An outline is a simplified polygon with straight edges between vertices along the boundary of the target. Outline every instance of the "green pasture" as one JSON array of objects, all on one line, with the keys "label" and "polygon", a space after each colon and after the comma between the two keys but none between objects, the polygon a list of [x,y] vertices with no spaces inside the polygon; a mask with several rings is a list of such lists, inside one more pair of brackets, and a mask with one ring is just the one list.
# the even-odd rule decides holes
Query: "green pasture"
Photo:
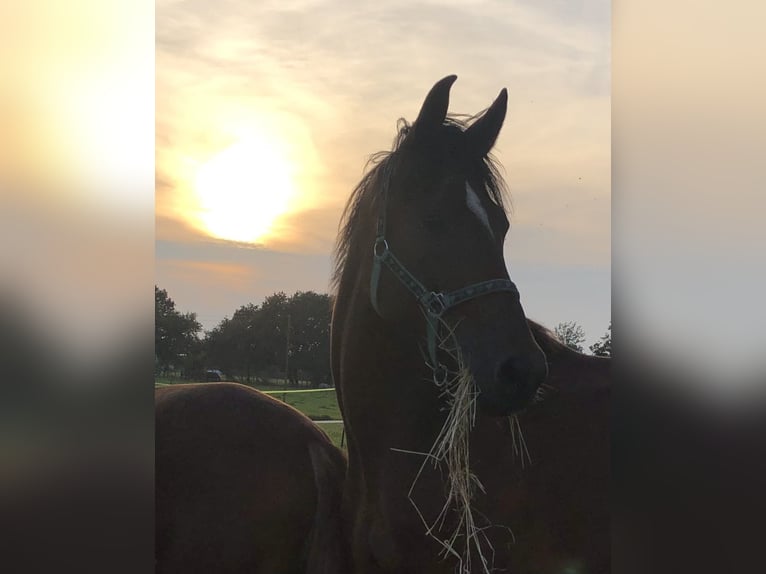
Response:
[{"label": "green pasture", "polygon": [[343,435],[343,424],[332,424],[319,424],[320,428],[327,434],[335,446],[341,447],[346,451],[346,444],[344,439],[342,446],[340,441],[344,438]]},{"label": "green pasture", "polygon": [[[299,390],[292,388],[269,385],[249,385],[268,394],[292,406],[310,418],[315,421],[342,420],[334,389],[311,389]],[[335,445],[340,447],[343,429],[343,424],[319,424],[320,428],[328,435]],[[163,386],[180,382],[176,380],[155,378],[155,386]]]}]

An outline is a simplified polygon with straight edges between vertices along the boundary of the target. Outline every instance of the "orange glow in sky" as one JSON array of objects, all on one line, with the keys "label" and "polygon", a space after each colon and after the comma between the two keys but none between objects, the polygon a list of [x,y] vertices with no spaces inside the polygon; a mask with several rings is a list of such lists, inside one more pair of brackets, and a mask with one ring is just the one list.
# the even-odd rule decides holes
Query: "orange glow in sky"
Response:
[{"label": "orange glow in sky", "polygon": [[214,155],[199,167],[194,178],[193,189],[197,207],[196,219],[204,231],[217,238],[249,243],[261,242],[273,233],[276,221],[288,212],[298,197],[293,179],[293,167],[277,143],[268,140],[264,137],[250,134]]}]

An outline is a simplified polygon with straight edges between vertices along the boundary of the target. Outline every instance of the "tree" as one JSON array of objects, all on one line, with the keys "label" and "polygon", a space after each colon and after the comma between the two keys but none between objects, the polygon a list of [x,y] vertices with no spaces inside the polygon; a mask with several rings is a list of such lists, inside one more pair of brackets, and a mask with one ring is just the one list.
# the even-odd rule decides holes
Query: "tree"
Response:
[{"label": "tree", "polygon": [[205,366],[207,362],[207,355],[204,341],[195,337],[183,359],[180,364],[182,369],[182,377],[186,379],[195,380],[205,380]]},{"label": "tree", "polygon": [[187,356],[196,350],[197,335],[201,329],[201,324],[197,321],[195,313],[181,313],[176,310],[174,301],[170,298],[166,290],[160,289],[155,284],[155,354],[159,369],[166,374],[171,368],[175,368],[182,364]]},{"label": "tree", "polygon": [[208,360],[208,368],[221,368],[225,373],[243,378],[250,382],[253,376],[267,378],[276,373],[284,373],[287,346],[286,331],[289,312],[288,298],[284,293],[280,292],[267,297],[260,306],[252,304],[245,305],[236,310],[231,318],[226,318],[206,335],[205,344]]},{"label": "tree", "polygon": [[259,361],[256,353],[258,349],[257,326],[260,313],[258,306],[250,304],[241,307],[235,311],[231,319],[225,318],[212,330],[207,333],[204,343],[206,354],[207,368],[217,368],[223,370],[226,374],[243,376],[250,382],[253,368]]},{"label": "tree", "polygon": [[600,340],[589,347],[590,351],[596,356],[611,357],[611,320],[610,322],[607,331],[600,339]]},{"label": "tree", "polygon": [[561,322],[554,328],[554,332],[560,341],[567,346],[572,349],[579,352],[583,352],[582,344],[586,338],[583,328],[572,320],[571,322]]},{"label": "tree", "polygon": [[209,368],[219,368],[229,374],[250,379],[254,376],[266,379],[285,376],[295,385],[300,381],[308,381],[314,386],[330,382],[330,349],[329,338],[331,301],[328,295],[309,291],[296,293],[288,298],[282,291],[267,297],[260,306],[250,304],[239,308],[230,319],[226,318],[214,329],[206,334],[205,346]]},{"label": "tree", "polygon": [[287,327],[289,311],[288,298],[284,292],[277,292],[265,298],[260,307],[260,311],[257,322],[254,326],[254,335],[257,347],[257,359],[260,366],[283,373],[286,366],[287,338]]},{"label": "tree", "polygon": [[290,320],[290,362],[291,372],[293,368],[296,376],[299,369],[303,380],[308,380],[315,387],[322,383],[329,383],[331,378],[330,369],[330,334],[331,304],[329,295],[310,292],[296,292],[288,301]]}]

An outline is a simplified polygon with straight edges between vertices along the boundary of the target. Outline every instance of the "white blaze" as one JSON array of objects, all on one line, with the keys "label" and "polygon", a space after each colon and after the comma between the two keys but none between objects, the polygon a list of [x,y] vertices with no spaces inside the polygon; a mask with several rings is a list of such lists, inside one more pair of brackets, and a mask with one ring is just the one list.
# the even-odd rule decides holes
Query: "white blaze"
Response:
[{"label": "white blaze", "polygon": [[470,183],[466,182],[466,203],[469,210],[477,216],[477,217],[483,224],[489,232],[490,236],[494,238],[494,234],[491,227],[486,210],[482,204],[480,199],[476,193],[471,187]]}]

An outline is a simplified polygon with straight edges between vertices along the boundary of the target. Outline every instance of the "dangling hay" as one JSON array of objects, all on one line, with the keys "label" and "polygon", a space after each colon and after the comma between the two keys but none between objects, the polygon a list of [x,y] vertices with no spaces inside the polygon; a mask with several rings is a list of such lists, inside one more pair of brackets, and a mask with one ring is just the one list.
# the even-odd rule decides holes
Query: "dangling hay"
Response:
[{"label": "dangling hay", "polygon": [[[436,381],[440,365],[432,365],[426,360],[434,375],[434,382],[441,390],[440,398],[446,403],[447,417],[429,452],[424,453],[395,449],[391,450],[423,456],[424,460],[418,471],[408,492],[408,498],[426,528],[426,534],[442,546],[441,557],[454,556],[457,560],[456,572],[460,574],[471,574],[473,557],[478,558],[480,571],[484,574],[492,574],[495,550],[485,533],[488,528],[497,527],[507,529],[514,544],[515,536],[512,530],[506,526],[490,524],[487,518],[473,508],[472,503],[477,490],[485,493],[484,487],[470,468],[470,434],[475,422],[478,391],[471,374],[465,364],[454,334],[455,327],[442,322],[441,327],[446,334],[439,343],[439,349],[449,355],[456,366],[456,371],[449,371],[443,381]],[[441,467],[447,470],[447,498],[437,518],[430,523],[422,513],[413,498],[413,493],[419,478],[429,461],[434,468]],[[522,469],[532,461],[523,433],[518,414],[508,417],[512,442],[513,455],[520,460]],[[557,391],[553,386],[543,384],[538,389],[532,401],[533,405],[542,402],[548,393]],[[453,515],[457,520],[453,531],[446,537],[439,536],[441,530]],[[484,526],[477,526],[476,516],[484,520]]]},{"label": "dangling hay", "polygon": [[[517,413],[508,417],[512,443],[512,450],[514,457],[520,459],[521,468],[524,469],[527,464],[531,464],[532,460],[522,430],[520,420]],[[531,404],[538,404],[543,402],[548,394],[556,391],[555,387],[543,383],[537,390],[534,397],[532,399]]]},{"label": "dangling hay", "polygon": [[520,458],[521,467],[524,469],[527,462],[531,464],[531,457],[528,450],[518,416],[514,414],[508,418],[509,422],[511,435],[513,454],[515,458]]},{"label": "dangling hay", "polygon": [[[483,531],[491,525],[480,527],[476,524],[472,502],[476,489],[485,491],[478,478],[470,471],[469,450],[470,432],[475,422],[476,402],[477,394],[472,376],[466,368],[461,367],[458,373],[454,374],[443,383],[442,396],[446,399],[448,411],[447,417],[429,453],[411,453],[424,455],[424,460],[415,477],[408,493],[408,498],[426,528],[426,534],[442,546],[442,557],[453,556],[459,561],[455,572],[467,574],[472,572],[472,547],[480,562],[481,571],[488,574],[492,571],[492,559],[494,550]],[[413,492],[420,476],[429,462],[435,467],[443,466],[447,471],[447,498],[439,514],[433,522],[429,523],[413,498]],[[457,522],[453,531],[445,538],[439,535],[449,516],[456,516]]]},{"label": "dangling hay", "polygon": [[[494,555],[494,549],[483,531],[492,526],[482,515],[486,524],[482,528],[476,524],[476,511],[471,505],[477,489],[484,493],[484,488],[470,468],[470,433],[475,423],[477,390],[471,374],[465,366],[451,329],[447,329],[447,334],[439,344],[440,349],[448,353],[457,365],[457,370],[448,372],[444,381],[435,382],[442,389],[441,397],[446,402],[447,417],[429,453],[410,453],[424,455],[424,460],[415,477],[408,493],[408,498],[426,528],[426,534],[443,546],[441,554],[444,558],[451,555],[459,561],[455,572],[466,574],[472,573],[472,556],[478,557],[482,573],[491,574]],[[447,469],[447,498],[437,518],[431,523],[424,517],[413,498],[413,491],[421,474],[429,462],[436,468],[440,466]],[[446,538],[439,535],[447,520],[454,516],[457,520],[455,528]],[[431,365],[432,370],[436,373],[438,366]]]}]

